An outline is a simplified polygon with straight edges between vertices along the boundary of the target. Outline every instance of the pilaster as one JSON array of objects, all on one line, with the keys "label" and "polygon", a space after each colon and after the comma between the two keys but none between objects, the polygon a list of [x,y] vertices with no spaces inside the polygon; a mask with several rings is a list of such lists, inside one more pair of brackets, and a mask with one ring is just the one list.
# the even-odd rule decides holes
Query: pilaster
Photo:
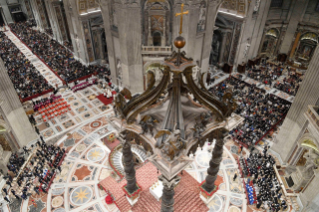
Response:
[{"label": "pilaster", "polygon": [[202,52],[200,62],[202,73],[207,72],[209,69],[209,61],[211,49],[211,45],[213,37],[213,30],[215,25],[215,21],[217,16],[218,10],[222,2],[221,0],[208,0],[207,12],[206,21],[206,29],[203,40],[202,47]]},{"label": "pilaster", "polygon": [[290,17],[288,21],[289,21],[289,23],[287,27],[287,30],[285,35],[280,49],[280,53],[287,54],[288,54],[288,52],[291,48],[292,42],[293,44],[293,39],[299,23],[300,22],[302,21],[302,18],[305,12],[309,0],[296,0],[296,1],[292,3],[292,9],[291,7],[292,12]]},{"label": "pilaster", "polygon": [[111,2],[109,1],[103,1],[100,6],[101,6],[101,10],[103,19],[105,34],[106,42],[107,46],[109,66],[111,71],[112,82],[118,85],[118,80],[116,80],[118,77],[118,72],[116,64],[117,64],[116,60],[116,56],[114,46],[114,40],[113,38],[111,26],[112,26],[110,15],[111,14],[110,11],[111,7],[110,6]]},{"label": "pilaster", "polygon": [[123,87],[127,87],[133,94],[139,92],[143,92],[143,67],[141,51],[142,41],[141,16],[140,18],[141,10],[141,5],[136,0],[135,2],[123,3],[116,3],[116,14],[118,22],[119,37],[119,41],[121,49],[121,62],[123,81]]},{"label": "pilaster", "polygon": [[26,145],[30,142],[38,138],[38,137],[30,123],[28,118],[20,101],[18,96],[8,75],[5,67],[3,63],[2,59],[0,59],[0,99],[3,101],[0,105],[1,110],[5,120],[8,124],[12,130],[12,134],[16,141],[15,145],[17,148],[21,148]]},{"label": "pilaster", "polygon": [[2,8],[3,14],[4,15],[6,20],[3,21],[6,21],[9,25],[9,23],[13,23],[13,20],[6,0],[0,0],[0,4]]},{"label": "pilaster", "polygon": [[264,29],[268,14],[270,6],[271,0],[261,0],[259,8],[255,16],[256,17],[253,29],[251,36],[250,43],[250,48],[247,55],[247,58],[253,58],[259,55],[259,51],[260,45],[261,47],[263,43],[262,41],[264,33]]},{"label": "pilaster", "polygon": [[[308,105],[318,105],[319,99],[319,92],[318,94],[319,86],[319,77],[318,73],[319,63],[319,50],[317,46],[312,59],[306,72],[302,83],[292,105],[291,106],[285,119],[275,140],[275,144],[270,148],[274,151],[277,152],[285,163],[288,161],[291,154],[297,142],[303,133],[303,129],[307,121],[306,117],[304,115],[308,108]],[[281,147],[285,146],[285,148]]]},{"label": "pilaster", "polygon": [[56,11],[52,3],[52,1],[46,0],[45,1],[45,5],[47,9],[50,23],[51,24],[51,28],[53,33],[53,38],[59,42],[62,43],[63,41],[60,28],[59,27],[56,15]]},{"label": "pilaster", "polygon": [[69,27],[70,29],[71,38],[74,50],[74,54],[76,58],[80,60],[82,63],[87,64],[89,62],[87,53],[85,45],[85,38],[83,29],[83,25],[77,9],[77,2],[75,1],[70,1],[64,0],[65,10]]}]

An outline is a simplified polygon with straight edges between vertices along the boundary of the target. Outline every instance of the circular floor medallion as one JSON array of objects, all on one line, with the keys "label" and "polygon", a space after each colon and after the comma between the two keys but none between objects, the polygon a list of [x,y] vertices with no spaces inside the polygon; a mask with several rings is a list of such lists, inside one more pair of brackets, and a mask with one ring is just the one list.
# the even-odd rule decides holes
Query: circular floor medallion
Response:
[{"label": "circular floor medallion", "polygon": [[223,203],[222,205],[223,201],[222,199],[219,195],[215,194],[214,195],[212,199],[208,204],[207,206],[209,207],[209,212],[217,212],[221,211],[222,207]]},{"label": "circular floor medallion", "polygon": [[88,151],[87,155],[87,159],[93,162],[95,162],[99,161],[103,159],[105,155],[105,151],[99,147],[95,147],[97,148],[92,148],[92,149]]},{"label": "circular floor medallion", "polygon": [[62,196],[56,196],[58,197],[54,197],[52,200],[52,207],[56,208],[61,206],[62,205],[64,201]]},{"label": "circular floor medallion", "polygon": [[238,207],[232,206],[228,209],[228,212],[241,212],[241,211]]},{"label": "circular floor medallion", "polygon": [[196,161],[200,166],[205,167],[209,167],[209,162],[212,156],[210,155],[212,154],[207,151],[201,151],[197,153],[196,156]]},{"label": "circular floor medallion", "polygon": [[81,152],[85,150],[86,149],[86,145],[83,144],[79,144],[76,148],[76,149],[77,152]]},{"label": "circular floor medallion", "polygon": [[101,126],[102,124],[102,123],[98,121],[95,121],[93,122],[89,125],[93,128],[97,128]]},{"label": "circular floor medallion", "polygon": [[90,201],[93,195],[93,192],[91,188],[87,186],[81,186],[76,188],[71,192],[70,198],[71,202],[71,203],[77,206],[79,206],[85,204]]}]

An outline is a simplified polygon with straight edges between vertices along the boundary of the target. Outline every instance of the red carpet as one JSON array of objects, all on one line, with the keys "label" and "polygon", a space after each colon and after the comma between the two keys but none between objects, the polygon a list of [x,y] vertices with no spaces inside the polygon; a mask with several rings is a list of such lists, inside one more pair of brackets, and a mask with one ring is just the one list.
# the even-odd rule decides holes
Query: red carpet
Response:
[{"label": "red carpet", "polygon": [[112,103],[113,101],[113,97],[110,97],[108,100],[106,97],[105,98],[103,94],[98,95],[97,97],[100,101],[104,103],[104,105],[107,105]]},{"label": "red carpet", "polygon": [[[124,178],[119,184],[111,177],[109,177],[100,182],[100,183],[105,189],[110,191],[115,197],[115,201],[121,212],[128,212],[130,209],[134,212],[153,212],[160,211],[161,201],[157,201],[152,195],[149,191],[149,189],[153,183],[157,181],[158,178],[157,169],[150,161],[143,166],[136,170],[136,175],[137,181],[142,188],[138,202],[132,207],[128,202],[126,198],[122,189],[121,190],[122,186],[126,184],[126,180]],[[176,212],[191,212],[208,211],[208,208],[205,204],[200,198],[199,193],[199,183],[190,175],[184,171],[184,175],[179,175],[182,177],[180,182],[175,189],[175,193],[174,198],[175,199],[174,210]]]}]

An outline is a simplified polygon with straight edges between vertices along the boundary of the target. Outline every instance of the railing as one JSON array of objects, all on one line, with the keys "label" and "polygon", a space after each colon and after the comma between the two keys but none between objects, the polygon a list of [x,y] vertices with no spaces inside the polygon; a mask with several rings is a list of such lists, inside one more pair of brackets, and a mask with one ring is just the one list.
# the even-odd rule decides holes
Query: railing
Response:
[{"label": "railing", "polygon": [[157,54],[170,55],[172,51],[172,47],[170,46],[142,46],[142,54]]}]

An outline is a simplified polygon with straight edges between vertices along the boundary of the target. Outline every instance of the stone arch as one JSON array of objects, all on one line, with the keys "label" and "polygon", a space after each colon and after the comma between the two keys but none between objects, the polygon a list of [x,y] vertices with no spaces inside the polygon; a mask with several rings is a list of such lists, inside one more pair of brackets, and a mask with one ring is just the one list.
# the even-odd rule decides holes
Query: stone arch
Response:
[{"label": "stone arch", "polygon": [[305,146],[302,145],[303,142],[307,140],[313,141],[316,146],[319,147],[319,144],[317,139],[310,133],[309,133],[307,129],[306,132],[298,139],[297,144],[295,148],[296,150],[292,153],[291,157],[292,157],[290,161],[289,160],[289,164],[294,165],[296,165],[305,152],[306,149]]}]

